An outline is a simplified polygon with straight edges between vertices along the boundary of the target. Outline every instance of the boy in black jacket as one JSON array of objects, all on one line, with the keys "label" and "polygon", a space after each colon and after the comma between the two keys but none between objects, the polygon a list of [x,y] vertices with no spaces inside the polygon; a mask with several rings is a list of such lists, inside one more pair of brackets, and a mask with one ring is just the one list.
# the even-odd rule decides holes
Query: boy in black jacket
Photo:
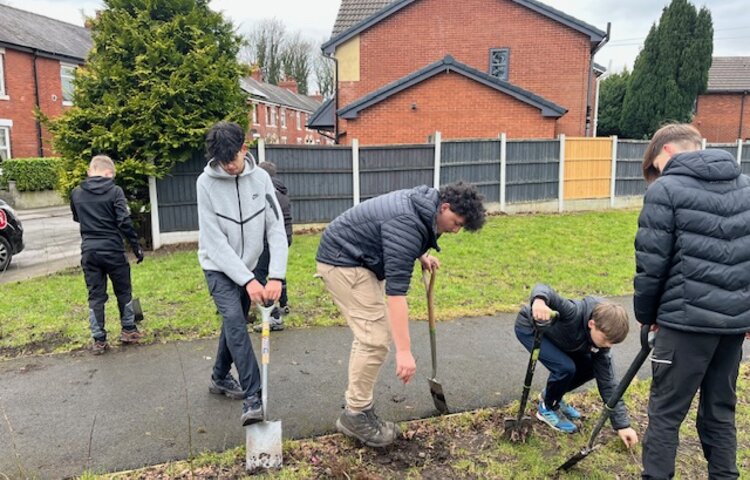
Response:
[{"label": "boy in black jacket", "polygon": [[[283,218],[288,247],[292,245],[293,226],[290,200],[288,194],[288,189],[277,175],[277,168],[275,164],[271,162],[266,161],[259,164],[259,167],[266,171],[271,178],[275,191],[275,195],[279,204]],[[271,320],[270,327],[271,331],[280,331],[284,329],[283,321],[281,316],[288,314],[290,310],[288,305],[287,282],[284,278],[282,281],[282,291],[279,300],[279,308],[274,308],[271,315]],[[256,278],[261,284],[265,285],[269,272],[270,252],[268,246],[267,239],[264,239],[264,249],[253,272]],[[254,331],[258,332],[262,331],[262,325],[259,324],[254,327]]]},{"label": "boy in black jacket", "polygon": [[79,222],[82,239],[81,250],[81,263],[88,292],[90,326],[93,339],[92,354],[102,354],[109,348],[105,326],[104,307],[107,300],[107,276],[111,281],[118,304],[122,330],[120,339],[123,344],[137,343],[142,336],[135,324],[135,317],[132,301],[132,290],[129,264],[126,256],[122,235],[127,238],[139,264],[143,260],[144,254],[131,221],[126,199],[122,189],[114,184],[115,165],[109,157],[99,154],[90,161],[87,179],[72,191],[70,204],[74,221]]},{"label": "boy in black jacket", "polygon": [[[573,433],[578,429],[571,420],[580,419],[581,415],[575,408],[563,400],[564,394],[595,378],[603,401],[607,402],[617,386],[610,353],[610,347],[625,340],[629,329],[628,316],[623,307],[594,297],[586,297],[581,300],[572,300],[561,297],[550,286],[539,284],[533,288],[530,301],[531,308],[524,306],[516,319],[515,332],[517,337],[527,350],[532,351],[535,324],[549,321],[553,310],[559,313],[558,319],[550,326],[544,330],[539,359],[550,373],[545,390],[540,395],[537,418],[557,430],[567,433]],[[611,422],[623,442],[630,448],[638,442],[637,434],[630,426],[625,404],[620,399],[611,415]]]}]

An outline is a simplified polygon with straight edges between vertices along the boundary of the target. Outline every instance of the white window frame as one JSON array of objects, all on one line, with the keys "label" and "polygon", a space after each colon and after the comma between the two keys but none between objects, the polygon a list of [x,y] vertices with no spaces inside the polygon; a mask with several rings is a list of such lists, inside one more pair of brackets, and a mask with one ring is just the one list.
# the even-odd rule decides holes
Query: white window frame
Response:
[{"label": "white window frame", "polygon": [[4,150],[6,154],[6,159],[12,159],[11,143],[10,134],[10,130],[12,126],[12,121],[10,120],[0,119],[0,136],[4,137],[5,143],[4,141],[5,146],[0,145],[0,150]]},{"label": "white window frame", "polygon": [[[75,71],[78,66],[73,64],[67,64],[61,62],[60,66],[61,90],[62,106],[72,106],[73,104],[74,87],[72,83],[75,77]],[[71,97],[68,101],[65,98],[64,78],[70,78],[71,84]],[[68,74],[65,73],[66,70],[72,70],[72,72]]]},{"label": "white window frame", "polygon": [[9,100],[9,97],[7,93],[5,79],[5,61],[6,57],[4,48],[0,48],[0,100]]},{"label": "white window frame", "polygon": [[252,124],[254,125],[258,125],[258,112],[259,104],[255,103],[252,103]]},{"label": "white window frame", "polygon": [[280,124],[282,129],[287,129],[287,112],[286,108],[280,108]]},{"label": "white window frame", "polygon": [[301,126],[301,115],[300,111],[296,111],[296,127],[298,131],[302,129]]},{"label": "white window frame", "polygon": [[277,124],[277,114],[276,107],[271,105],[266,105],[266,125],[268,126],[275,127]]}]

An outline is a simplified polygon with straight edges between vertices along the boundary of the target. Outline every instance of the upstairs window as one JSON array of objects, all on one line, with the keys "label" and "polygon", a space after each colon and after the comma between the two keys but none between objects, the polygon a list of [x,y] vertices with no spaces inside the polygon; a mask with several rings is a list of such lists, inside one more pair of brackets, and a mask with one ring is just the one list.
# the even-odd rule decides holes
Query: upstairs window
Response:
[{"label": "upstairs window", "polygon": [[[280,112],[280,120],[281,126],[283,129],[287,129],[286,114],[286,109],[281,107]],[[285,143],[287,142],[283,142],[281,143]]]},{"label": "upstairs window", "polygon": [[299,111],[297,111],[296,114],[296,126],[297,130],[301,130],[301,115]]},{"label": "upstairs window", "polygon": [[493,77],[497,78],[501,80],[508,81],[509,75],[509,48],[499,48],[497,49],[490,49],[489,66],[489,74]]},{"label": "upstairs window", "polygon": [[258,111],[259,105],[253,102],[252,107],[252,123],[255,125],[259,124],[258,123]]},{"label": "upstairs window", "polygon": [[5,85],[5,72],[4,68],[5,62],[5,50],[0,47],[0,99],[7,99],[7,95]]},{"label": "upstairs window", "polygon": [[69,106],[73,105],[74,89],[73,83],[75,76],[75,72],[76,66],[72,65],[61,64],[61,70],[60,70],[62,90],[63,105]]}]

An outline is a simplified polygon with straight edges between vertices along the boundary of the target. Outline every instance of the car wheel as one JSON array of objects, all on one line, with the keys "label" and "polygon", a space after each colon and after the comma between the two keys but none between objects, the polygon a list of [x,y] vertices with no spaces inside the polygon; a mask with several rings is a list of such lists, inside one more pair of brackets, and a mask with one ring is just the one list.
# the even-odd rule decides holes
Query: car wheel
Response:
[{"label": "car wheel", "polygon": [[10,244],[4,237],[0,237],[0,272],[5,271],[9,265],[12,257],[12,249]]}]

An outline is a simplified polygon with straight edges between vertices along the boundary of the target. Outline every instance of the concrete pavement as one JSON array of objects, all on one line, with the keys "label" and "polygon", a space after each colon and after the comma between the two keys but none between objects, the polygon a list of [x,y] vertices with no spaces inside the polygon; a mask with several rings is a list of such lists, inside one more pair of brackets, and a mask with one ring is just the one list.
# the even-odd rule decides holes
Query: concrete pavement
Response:
[{"label": "concrete pavement", "polygon": [[[244,444],[244,431],[239,422],[241,402],[209,394],[207,388],[216,348],[216,338],[198,341],[117,348],[98,358],[84,352],[16,359],[0,363],[0,477],[21,478],[61,478],[89,471],[104,473],[183,459],[206,450],[218,451]],[[331,432],[342,407],[351,334],[345,326],[284,331],[272,334],[269,397],[270,417],[283,419],[284,437],[299,438]],[[519,398],[528,355],[513,335],[514,314],[502,314],[495,317],[464,319],[438,324],[438,376],[452,412],[505,404]],[[416,379],[406,387],[397,381],[392,353],[383,370],[376,394],[376,407],[383,418],[401,420],[430,416],[435,413],[425,376],[431,373],[427,322],[411,322],[413,351],[419,365]],[[625,343],[614,350],[618,374],[623,374],[639,348],[635,325]],[[542,386],[546,373],[540,364],[534,382],[537,391]],[[613,299],[627,307],[632,313],[630,296]],[[258,334],[251,334],[257,352]],[[641,376],[649,372],[648,364],[641,369]]]},{"label": "concrete pavement", "polygon": [[9,267],[5,272],[0,272],[0,284],[50,274],[66,268],[72,267],[80,264],[80,236],[78,224],[73,221],[69,205],[29,210],[20,210],[16,211],[24,228],[25,249],[13,258]]}]

